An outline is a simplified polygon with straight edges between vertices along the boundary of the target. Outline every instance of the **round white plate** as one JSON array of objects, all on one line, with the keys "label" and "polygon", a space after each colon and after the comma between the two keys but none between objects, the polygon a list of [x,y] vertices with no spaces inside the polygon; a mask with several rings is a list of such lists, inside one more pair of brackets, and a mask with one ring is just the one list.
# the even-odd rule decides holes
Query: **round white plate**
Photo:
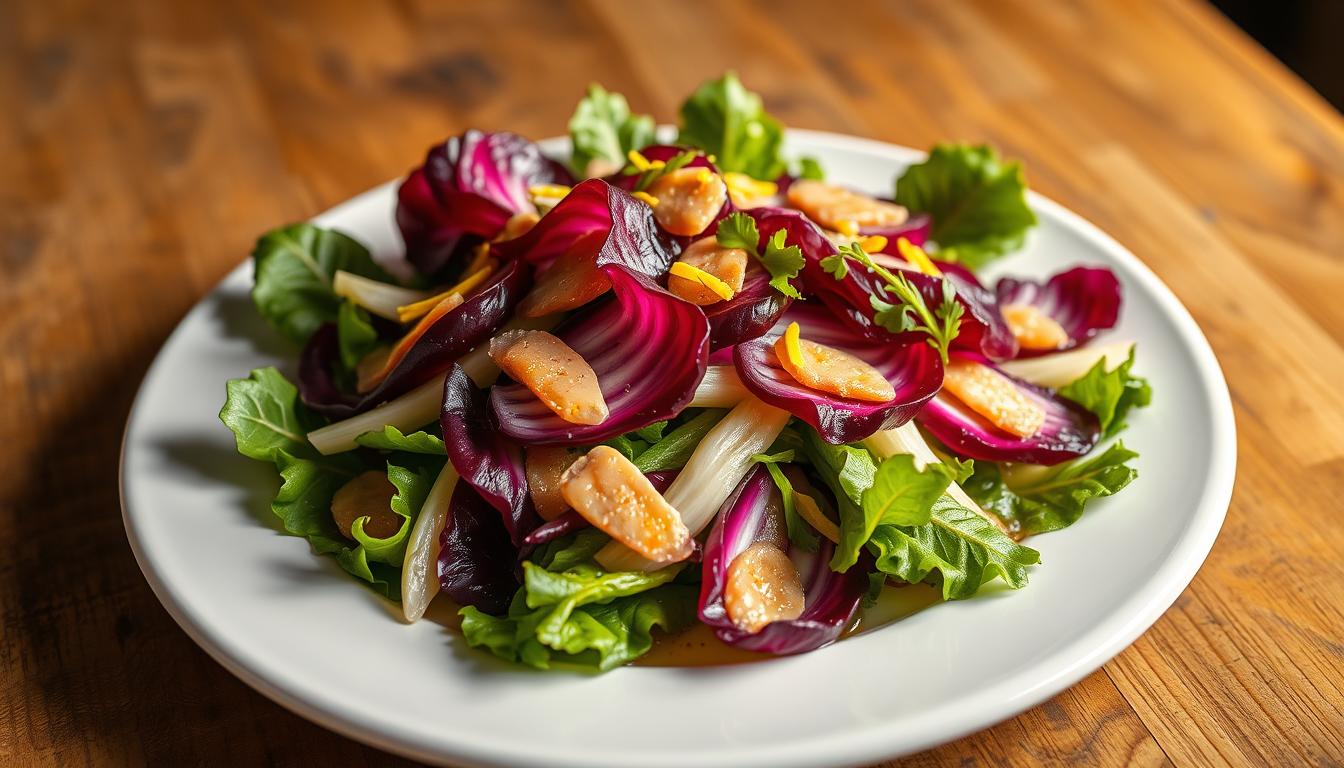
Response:
[{"label": "round white plate", "polygon": [[[1074,527],[1030,540],[1043,557],[1025,590],[995,590],[971,600],[938,605],[889,626],[812,653],[756,664],[711,668],[625,668],[600,676],[537,672],[500,663],[434,622],[404,625],[397,609],[356,584],[330,560],[312,555],[305,540],[277,534],[267,506],[278,484],[273,469],[235,454],[231,433],[217,420],[226,380],[271,363],[293,372],[295,352],[256,317],[248,296],[252,268],[242,264],[191,311],[169,339],[144,380],[127,425],[122,461],[123,511],[130,542],[150,585],[185,631],[226,668],[269,697],[324,726],[389,751],[434,763],[569,766],[815,766],[861,764],[929,747],[992,725],[1051,697],[1101,666],[1149,627],[1189,583],[1213,544],[1229,502],[1235,467],[1234,423],[1228,390],[1213,354],[1193,319],[1155,275],[1120,245],[1060,205],[1032,195],[1040,223],[1023,252],[1001,261],[995,272],[1041,276],[1076,264],[1108,265],[1124,283],[1125,301],[1120,326],[1104,338],[1138,340],[1138,370],[1154,384],[1155,402],[1132,417],[1124,442],[1140,452],[1138,479],[1118,497],[1097,501]],[[787,151],[819,157],[832,179],[881,193],[919,153],[878,142],[792,130]],[[346,202],[315,220],[358,237],[380,255],[395,255],[400,247],[393,220],[396,187],[390,183]],[[553,139],[546,148],[563,154],[566,142]]]}]

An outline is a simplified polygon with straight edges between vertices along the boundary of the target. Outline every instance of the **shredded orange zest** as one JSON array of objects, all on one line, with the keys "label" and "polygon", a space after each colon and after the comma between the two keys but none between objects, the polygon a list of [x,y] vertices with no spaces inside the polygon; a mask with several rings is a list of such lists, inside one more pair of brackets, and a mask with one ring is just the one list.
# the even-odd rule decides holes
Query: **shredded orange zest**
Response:
[{"label": "shredded orange zest", "polygon": [[837,230],[841,235],[851,238],[857,236],[860,228],[856,221],[850,220],[846,220],[837,223]]},{"label": "shredded orange zest", "polygon": [[637,169],[642,172],[650,170],[654,167],[650,161],[638,151],[632,149],[627,153],[627,157],[630,162]]},{"label": "shredded orange zest", "polygon": [[470,275],[485,266],[491,260],[489,243],[483,242],[475,247],[472,261],[462,273]]},{"label": "shredded orange zest", "polygon": [[859,239],[858,243],[863,250],[870,254],[882,252],[887,246],[888,240],[885,236],[878,235],[864,237]]},{"label": "shredded orange zest", "polygon": [[745,174],[738,172],[728,172],[723,174],[724,181],[727,185],[729,194],[735,205],[744,207],[749,206],[756,200],[772,197],[778,194],[778,185],[773,182],[756,180]]},{"label": "shredded orange zest", "polygon": [[920,272],[933,277],[941,277],[942,273],[934,264],[926,252],[919,246],[912,243],[905,237],[899,237],[897,243],[898,251],[902,257]]},{"label": "shredded orange zest", "polygon": [[448,297],[455,294],[464,297],[482,282],[494,271],[495,265],[487,261],[485,265],[452,287],[420,302],[398,307],[398,318],[400,322],[407,323],[429,312]]},{"label": "shredded orange zest", "polygon": [[439,300],[417,323],[407,334],[400,339],[392,349],[382,367],[357,383],[357,390],[362,393],[371,391],[392,371],[420,338],[436,321],[463,303],[463,296],[459,293],[450,293]]},{"label": "shredded orange zest", "polygon": [[794,501],[795,507],[801,517],[823,536],[835,543],[839,543],[840,533],[838,526],[824,514],[814,499],[809,495],[794,491]]},{"label": "shredded orange zest", "polygon": [[787,328],[784,337],[784,346],[787,358],[792,365],[801,369],[805,364],[801,349],[800,340],[801,329],[797,322],[791,322]]},{"label": "shredded orange zest", "polygon": [[562,185],[552,185],[547,184],[530,186],[528,191],[534,203],[539,199],[543,199],[548,201],[557,201],[564,198],[571,190],[570,187]]},{"label": "shredded orange zest", "polygon": [[697,282],[712,291],[725,301],[731,300],[734,295],[732,287],[717,277],[703,270],[682,261],[672,263],[669,271],[672,275]]},{"label": "shredded orange zest", "polygon": [[657,207],[659,203],[659,199],[644,191],[636,191],[631,193],[634,198],[644,201],[652,207]]}]

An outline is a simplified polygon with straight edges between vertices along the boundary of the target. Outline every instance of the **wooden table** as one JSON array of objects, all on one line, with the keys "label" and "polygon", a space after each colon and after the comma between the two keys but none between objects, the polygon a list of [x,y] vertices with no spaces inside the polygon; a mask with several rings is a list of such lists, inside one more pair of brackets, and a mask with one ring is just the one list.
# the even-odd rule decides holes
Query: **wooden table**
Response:
[{"label": "wooden table", "polygon": [[428,145],[469,126],[515,129],[535,137],[558,133],[590,78],[626,93],[637,108],[671,120],[681,97],[700,81],[734,67],[784,122],[923,147],[939,139],[987,140],[1025,161],[1033,187],[1099,224],[1150,264],[1195,314],[1224,365],[1238,411],[1240,467],[1231,512],[1208,563],[1172,609],[1127,651],[1057,699],[985,732],[911,759],[909,764],[1337,764],[1344,759],[1344,348],[1344,122],[1320,98],[1210,8],[1191,0],[1083,2],[694,3],[542,2],[335,4],[318,0],[194,2],[8,2],[0,13],[0,257],[4,270],[0,498],[0,609],[0,764],[400,765],[400,761],[308,724],[245,687],[196,648],[156,602],[132,559],[118,514],[117,457],[125,415],[144,368],[179,318],[274,225],[304,218],[416,165]]}]

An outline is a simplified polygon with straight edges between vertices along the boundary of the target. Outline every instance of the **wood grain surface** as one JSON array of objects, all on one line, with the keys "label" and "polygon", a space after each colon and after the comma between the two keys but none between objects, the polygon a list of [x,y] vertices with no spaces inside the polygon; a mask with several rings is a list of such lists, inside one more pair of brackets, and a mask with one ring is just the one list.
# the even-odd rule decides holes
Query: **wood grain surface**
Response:
[{"label": "wood grain surface", "polygon": [[1193,0],[1052,2],[616,2],[345,2],[8,0],[0,4],[0,394],[0,548],[0,765],[400,765],[404,762],[313,726],[253,692],[201,653],[156,602],[133,561],[118,514],[117,457],[126,411],[150,358],[184,312],[247,254],[256,235],[276,225],[305,218],[416,165],[429,145],[469,126],[513,129],[536,137],[560,133],[584,85],[595,78],[666,121],[696,83],[734,67],[785,123],[919,146],[946,139],[989,141],[1025,161],[1032,186],[1102,226],[1146,261],[1186,303],[1208,335],[1227,374],[1237,410],[1240,462],[1231,513],[1208,562],[1174,607],[1127,651],[1057,699],[987,731],[904,761],[900,765],[1340,765],[1344,755],[1344,216],[1344,120],[1212,9]]}]

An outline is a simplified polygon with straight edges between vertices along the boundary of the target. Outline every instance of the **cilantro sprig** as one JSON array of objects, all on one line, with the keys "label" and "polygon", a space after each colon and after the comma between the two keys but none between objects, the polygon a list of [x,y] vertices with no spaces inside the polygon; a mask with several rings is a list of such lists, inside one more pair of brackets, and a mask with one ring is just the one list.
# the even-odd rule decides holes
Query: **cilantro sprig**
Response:
[{"label": "cilantro sprig", "polygon": [[956,300],[956,290],[948,280],[942,280],[941,304],[931,311],[923,296],[903,274],[896,274],[877,264],[857,242],[839,248],[839,253],[822,259],[821,267],[838,281],[847,277],[851,258],[882,279],[886,286],[879,286],[883,293],[893,295],[898,301],[893,303],[876,296],[870,297],[870,303],[875,312],[874,321],[882,328],[897,333],[915,331],[926,335],[928,343],[938,351],[943,362],[948,362],[948,348],[959,332],[964,308]]},{"label": "cilantro sprig", "polygon": [[754,219],[744,213],[736,212],[721,220],[716,231],[716,238],[720,246],[727,248],[739,248],[746,251],[759,261],[771,276],[770,285],[785,295],[795,299],[802,299],[801,293],[789,282],[798,276],[805,262],[801,248],[796,245],[785,246],[787,232],[783,229],[778,230],[766,243],[763,253],[759,248],[760,236]]},{"label": "cilantro sprig", "polygon": [[681,152],[666,161],[647,161],[647,168],[641,168],[639,164],[633,162],[629,164],[622,170],[622,174],[628,176],[639,175],[633,191],[644,191],[656,180],[667,174],[685,167],[703,153],[699,150],[693,149]]}]

